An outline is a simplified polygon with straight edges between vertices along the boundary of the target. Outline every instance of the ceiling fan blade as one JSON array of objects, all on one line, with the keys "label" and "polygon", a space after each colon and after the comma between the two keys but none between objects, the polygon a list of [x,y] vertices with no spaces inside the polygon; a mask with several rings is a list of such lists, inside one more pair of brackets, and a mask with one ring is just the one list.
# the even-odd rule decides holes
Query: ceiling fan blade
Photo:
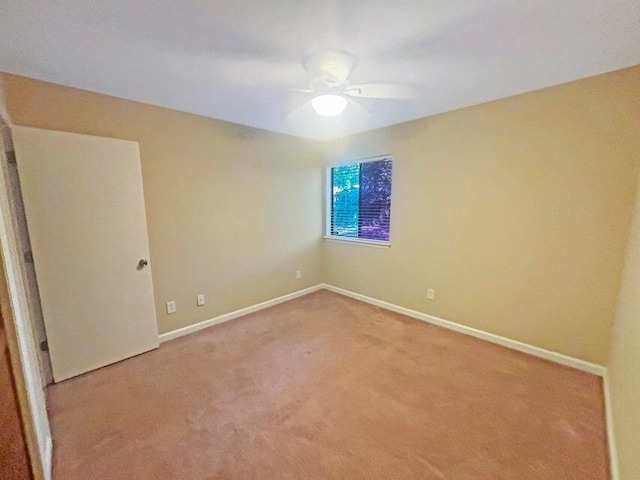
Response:
[{"label": "ceiling fan blade", "polygon": [[378,99],[387,99],[408,100],[416,97],[417,93],[413,87],[407,85],[378,83],[370,83],[366,84],[359,84],[348,87],[345,91],[348,95],[355,97]]},{"label": "ceiling fan blade", "polygon": [[310,88],[292,88],[288,90],[288,91],[292,93],[299,93],[310,94],[315,93],[313,92],[315,91]]},{"label": "ceiling fan blade", "polygon": [[354,107],[357,111],[366,113],[370,111],[370,109],[364,104],[367,102],[365,98],[361,99],[354,97],[350,95],[347,95],[347,97],[349,104],[347,108]]}]

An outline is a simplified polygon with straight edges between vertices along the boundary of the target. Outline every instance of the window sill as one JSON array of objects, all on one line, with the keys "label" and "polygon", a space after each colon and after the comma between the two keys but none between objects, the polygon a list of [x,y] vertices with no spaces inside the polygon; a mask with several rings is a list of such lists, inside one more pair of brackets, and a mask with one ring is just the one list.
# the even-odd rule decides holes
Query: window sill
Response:
[{"label": "window sill", "polygon": [[323,239],[333,242],[360,245],[368,247],[379,248],[390,248],[391,244],[389,241],[380,241],[363,239],[344,237],[340,237],[324,235]]}]

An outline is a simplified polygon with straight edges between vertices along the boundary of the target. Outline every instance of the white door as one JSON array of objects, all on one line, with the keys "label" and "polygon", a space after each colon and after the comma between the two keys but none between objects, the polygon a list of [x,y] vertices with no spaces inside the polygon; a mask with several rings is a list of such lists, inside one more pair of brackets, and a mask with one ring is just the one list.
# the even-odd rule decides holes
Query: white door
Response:
[{"label": "white door", "polygon": [[150,264],[144,265],[149,259],[149,251],[139,151],[137,142],[22,127],[12,127],[13,138],[52,365],[54,380],[61,381],[158,347],[158,335]]}]

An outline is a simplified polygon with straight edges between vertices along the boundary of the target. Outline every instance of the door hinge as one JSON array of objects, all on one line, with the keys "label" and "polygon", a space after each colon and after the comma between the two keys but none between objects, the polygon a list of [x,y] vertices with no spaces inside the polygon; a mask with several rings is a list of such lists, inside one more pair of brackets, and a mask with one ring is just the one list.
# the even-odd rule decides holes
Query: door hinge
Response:
[{"label": "door hinge", "polygon": [[48,341],[45,340],[40,342],[40,350],[46,352],[50,351],[49,350]]},{"label": "door hinge", "polygon": [[33,263],[33,253],[30,251],[28,251],[24,253],[24,258],[25,262],[29,263]]},{"label": "door hinge", "polygon": [[17,163],[16,159],[16,155],[15,151],[11,150],[9,151],[7,151],[6,154],[8,164],[15,164]]}]

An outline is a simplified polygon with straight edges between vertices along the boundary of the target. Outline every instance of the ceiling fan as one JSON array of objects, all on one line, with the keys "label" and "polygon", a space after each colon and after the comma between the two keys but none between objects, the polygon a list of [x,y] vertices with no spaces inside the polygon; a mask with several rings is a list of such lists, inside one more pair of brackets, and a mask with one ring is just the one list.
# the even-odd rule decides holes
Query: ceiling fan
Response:
[{"label": "ceiling fan", "polygon": [[307,71],[309,79],[307,88],[293,90],[298,92],[312,94],[311,105],[317,114],[323,116],[335,116],[343,113],[350,97],[380,99],[410,99],[413,95],[410,89],[402,85],[378,83],[358,84],[353,85],[349,82],[349,78],[357,65],[357,58],[348,52],[334,49],[322,49],[304,57],[302,61],[303,68]]}]

